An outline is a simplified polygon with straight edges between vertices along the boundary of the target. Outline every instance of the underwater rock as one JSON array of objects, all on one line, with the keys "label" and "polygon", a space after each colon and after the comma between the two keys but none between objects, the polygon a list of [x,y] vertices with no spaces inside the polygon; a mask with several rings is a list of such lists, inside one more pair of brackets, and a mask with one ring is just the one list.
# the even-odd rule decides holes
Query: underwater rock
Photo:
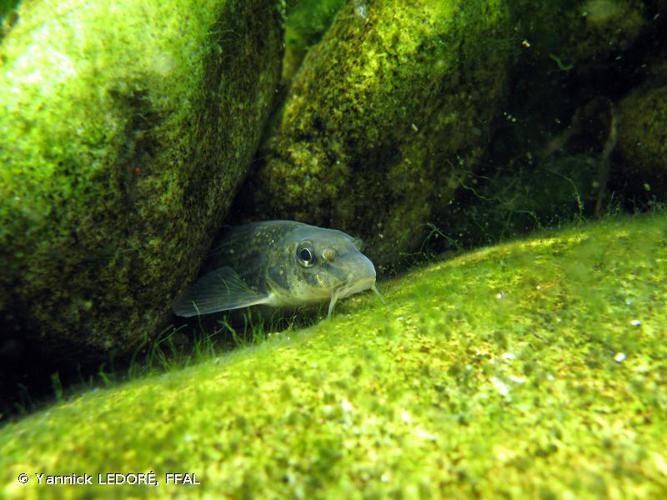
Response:
[{"label": "underwater rock", "polygon": [[82,352],[127,351],[152,334],[169,315],[171,299],[194,276],[254,152],[280,76],[282,33],[280,3],[272,0],[144,1],[57,1],[23,2],[0,47],[0,276],[0,325],[56,356],[75,358]]},{"label": "underwater rock", "polygon": [[346,3],[319,44],[311,48],[296,76],[278,122],[260,156],[258,168],[239,196],[239,209],[248,219],[259,220],[277,216],[299,220],[323,226],[338,228],[365,238],[364,250],[380,268],[395,262],[418,246],[434,206],[449,203],[461,177],[467,174],[484,151],[499,105],[505,96],[510,53],[510,23],[505,1],[424,1],[408,3],[355,0]]},{"label": "underwater rock", "polygon": [[615,166],[615,174],[624,179],[629,185],[630,189],[637,193],[642,193],[646,196],[656,196],[662,200],[667,200],[667,85],[654,86],[649,84],[632,92],[622,100],[619,107],[621,120],[618,149],[618,160]]},{"label": "underwater rock", "polygon": [[[110,496],[110,486],[40,486],[34,473],[97,473],[155,471],[159,486],[113,485],[114,496],[187,497],[186,490],[205,498],[560,498],[566,492],[574,498],[664,498],[667,430],[665,375],[667,317],[664,313],[667,296],[667,212],[650,216],[610,218],[470,252],[420,268],[381,284],[387,303],[385,307],[372,297],[359,296],[345,303],[334,320],[272,334],[263,342],[230,353],[168,362],[158,371],[103,389],[66,392],[63,400],[0,427],[0,497],[10,499]],[[165,482],[165,473],[176,470],[195,473],[201,484],[192,490]],[[27,485],[16,480],[19,474],[30,474]]]}]

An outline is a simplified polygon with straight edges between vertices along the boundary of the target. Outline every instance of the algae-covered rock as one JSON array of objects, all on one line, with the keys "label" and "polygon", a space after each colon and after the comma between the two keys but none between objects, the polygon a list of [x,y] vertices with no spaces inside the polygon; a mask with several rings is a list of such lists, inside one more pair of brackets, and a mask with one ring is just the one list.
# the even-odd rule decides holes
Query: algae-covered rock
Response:
[{"label": "algae-covered rock", "polygon": [[[667,392],[664,386],[667,320],[667,214],[605,221],[594,226],[585,225],[471,253],[415,271],[383,285],[386,307],[370,295],[344,303],[334,318],[302,331],[286,331],[254,349],[246,349],[184,369],[135,380],[121,386],[82,394],[0,429],[0,497],[21,498],[112,495],[292,498],[557,498],[565,493],[576,498],[663,498],[667,492]],[[36,474],[92,474],[94,485],[108,473],[154,472],[158,486],[39,486]],[[167,472],[195,473],[199,486],[167,485]],[[27,474],[28,484],[18,483],[19,474]]]},{"label": "algae-covered rock", "polygon": [[195,272],[216,228],[220,224],[255,149],[279,79],[282,37],[281,14],[274,0],[140,1],[42,1],[22,2],[0,45],[0,309],[3,334],[13,331],[31,340],[31,348],[58,349],[62,355],[84,350],[130,349],[145,337],[154,334],[168,312],[173,296]]},{"label": "algae-covered rock", "polygon": [[620,156],[616,174],[626,180],[637,192],[644,192],[662,199],[667,199],[667,85],[657,86],[648,85],[636,90],[623,99],[620,104],[621,125],[619,137],[618,152]]},{"label": "algae-covered rock", "polygon": [[379,1],[347,1],[320,43],[311,49],[294,79],[280,119],[261,156],[259,168],[242,193],[240,205],[244,214],[259,219],[281,216],[346,230],[364,237],[369,254],[379,266],[394,262],[421,243],[420,236],[434,206],[448,203],[459,182],[478,160],[487,142],[493,120],[504,97],[510,53],[509,44],[510,25],[505,1],[422,0],[417,2]]}]

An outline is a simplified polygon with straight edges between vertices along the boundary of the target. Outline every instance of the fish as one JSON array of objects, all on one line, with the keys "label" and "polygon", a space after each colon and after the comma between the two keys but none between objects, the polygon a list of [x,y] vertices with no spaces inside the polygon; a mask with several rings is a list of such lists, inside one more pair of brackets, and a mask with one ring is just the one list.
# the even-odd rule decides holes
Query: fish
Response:
[{"label": "fish", "polygon": [[361,252],[361,241],[339,230],[324,228],[287,220],[271,220],[228,227],[223,233],[219,243],[213,247],[200,278],[174,301],[172,308],[177,316],[190,317],[261,305],[276,307],[291,307],[329,301],[327,318],[331,318],[336,304],[340,299],[371,289],[382,301],[382,297],[376,286],[376,270],[370,259]]}]

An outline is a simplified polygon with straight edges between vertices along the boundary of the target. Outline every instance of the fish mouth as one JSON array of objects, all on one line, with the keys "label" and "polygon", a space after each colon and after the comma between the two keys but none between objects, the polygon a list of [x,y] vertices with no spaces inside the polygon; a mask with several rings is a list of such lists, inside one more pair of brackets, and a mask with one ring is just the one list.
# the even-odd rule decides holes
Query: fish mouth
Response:
[{"label": "fish mouth", "polygon": [[375,285],[376,279],[376,271],[371,261],[364,254],[358,254],[355,259],[351,262],[351,271],[347,273],[346,278],[343,282],[332,291],[332,297],[339,299],[370,289]]},{"label": "fish mouth", "polygon": [[375,284],[376,279],[374,275],[373,277],[364,278],[356,280],[353,282],[347,282],[340,286],[334,289],[332,295],[339,299],[344,298],[349,296],[372,288]]},{"label": "fish mouth", "polygon": [[333,289],[328,311],[327,318],[331,318],[336,303],[339,299],[370,289],[377,290],[375,287],[375,276],[359,279],[358,279],[353,282],[347,282],[340,286]]},{"label": "fish mouth", "polygon": [[359,253],[346,267],[352,271],[347,273],[347,279],[343,281],[341,285],[334,287],[331,291],[331,296],[327,318],[331,318],[335,304],[338,300],[369,289],[378,290],[375,288],[376,274],[375,269],[371,261],[364,255]]},{"label": "fish mouth", "polygon": [[366,290],[373,290],[378,291],[375,287],[375,276],[369,276],[371,277],[355,280],[352,283],[348,282],[340,286],[333,289],[331,293],[331,300],[329,303],[329,312],[326,317],[330,319],[333,312],[334,306],[338,300],[363,291]]}]

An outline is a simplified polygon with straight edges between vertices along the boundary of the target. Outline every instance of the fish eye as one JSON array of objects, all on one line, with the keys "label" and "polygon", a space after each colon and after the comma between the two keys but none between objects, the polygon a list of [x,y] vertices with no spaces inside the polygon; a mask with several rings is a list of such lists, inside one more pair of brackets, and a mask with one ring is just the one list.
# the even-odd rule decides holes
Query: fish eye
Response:
[{"label": "fish eye", "polygon": [[311,267],[315,264],[316,260],[315,256],[311,248],[305,245],[300,245],[297,249],[296,255],[299,262],[302,266],[307,267]]}]

